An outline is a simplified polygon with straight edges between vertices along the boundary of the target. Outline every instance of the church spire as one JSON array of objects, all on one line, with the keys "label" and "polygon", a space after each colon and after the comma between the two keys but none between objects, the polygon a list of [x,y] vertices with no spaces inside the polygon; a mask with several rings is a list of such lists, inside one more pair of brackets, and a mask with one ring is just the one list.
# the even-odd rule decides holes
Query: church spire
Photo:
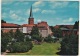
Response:
[{"label": "church spire", "polygon": [[30,11],[30,15],[28,20],[28,24],[34,25],[32,24],[34,24],[34,20],[32,12],[32,7],[31,5]]},{"label": "church spire", "polygon": [[31,5],[30,12],[30,17],[28,18],[33,18],[32,10],[32,6]]}]

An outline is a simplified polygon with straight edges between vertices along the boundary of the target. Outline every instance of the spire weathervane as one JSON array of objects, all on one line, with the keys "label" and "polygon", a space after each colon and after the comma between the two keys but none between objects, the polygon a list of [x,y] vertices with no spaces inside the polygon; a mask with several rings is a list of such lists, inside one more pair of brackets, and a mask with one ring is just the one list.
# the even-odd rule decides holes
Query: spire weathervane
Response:
[{"label": "spire weathervane", "polygon": [[32,10],[32,6],[31,4],[30,13],[30,17],[28,18],[33,18]]}]

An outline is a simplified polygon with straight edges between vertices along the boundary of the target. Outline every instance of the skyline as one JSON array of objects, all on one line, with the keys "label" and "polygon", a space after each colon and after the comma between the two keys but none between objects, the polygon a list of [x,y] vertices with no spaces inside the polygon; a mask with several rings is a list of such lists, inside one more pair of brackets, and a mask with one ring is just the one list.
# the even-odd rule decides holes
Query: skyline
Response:
[{"label": "skyline", "polygon": [[1,9],[2,9],[1,13],[2,11],[1,15],[2,14],[1,18],[7,22],[9,23],[22,24],[20,25],[24,24],[28,24],[28,20],[30,13],[30,8],[32,4],[32,11],[35,25],[37,22],[43,21],[45,21],[49,24],[48,25],[52,26],[59,25],[69,24],[67,25],[72,24],[74,24],[76,20],[77,22],[79,19],[79,2],[75,1],[70,1],[72,2],[68,1],[12,1],[8,2],[4,0],[2,2]]}]

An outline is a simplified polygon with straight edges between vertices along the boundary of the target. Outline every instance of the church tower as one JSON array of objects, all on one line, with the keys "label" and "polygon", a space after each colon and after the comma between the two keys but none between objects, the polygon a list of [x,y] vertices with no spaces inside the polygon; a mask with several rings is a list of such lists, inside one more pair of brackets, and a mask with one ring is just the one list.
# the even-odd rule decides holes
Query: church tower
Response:
[{"label": "church tower", "polygon": [[34,24],[34,20],[32,12],[32,7],[31,5],[30,11],[30,15],[28,20],[28,24],[33,25]]}]

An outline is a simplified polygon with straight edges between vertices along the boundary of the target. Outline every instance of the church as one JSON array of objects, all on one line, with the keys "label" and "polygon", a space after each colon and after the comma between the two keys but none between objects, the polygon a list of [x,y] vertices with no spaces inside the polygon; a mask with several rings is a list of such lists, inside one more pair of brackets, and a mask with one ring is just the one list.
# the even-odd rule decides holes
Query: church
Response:
[{"label": "church", "polygon": [[28,19],[28,24],[18,25],[19,24],[7,23],[1,23],[1,30],[3,30],[3,32],[10,32],[8,31],[13,30],[13,32],[17,31],[15,30],[18,29],[25,34],[30,34],[33,27],[33,26],[37,26],[39,30],[40,34],[42,37],[46,37],[52,33],[51,29],[50,29],[48,24],[46,23],[48,22],[43,21],[39,22],[36,24],[34,24],[34,20],[32,12],[32,7],[31,5],[30,11],[30,15]]}]

